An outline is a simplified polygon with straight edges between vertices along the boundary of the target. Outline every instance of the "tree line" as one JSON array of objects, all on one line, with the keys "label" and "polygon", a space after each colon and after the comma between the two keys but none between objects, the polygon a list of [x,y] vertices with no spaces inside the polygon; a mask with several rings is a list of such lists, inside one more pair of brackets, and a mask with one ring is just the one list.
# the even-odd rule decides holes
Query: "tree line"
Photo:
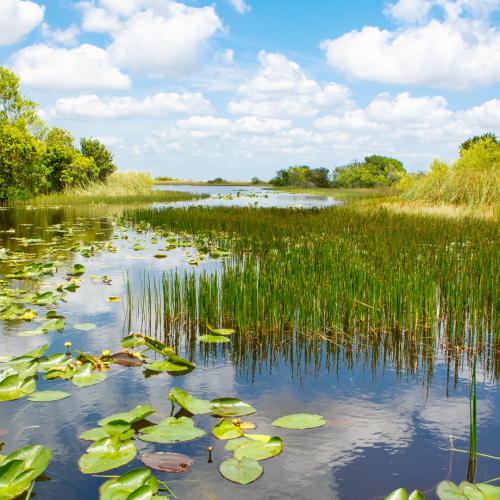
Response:
[{"label": "tree line", "polygon": [[402,162],[393,158],[383,156],[373,155],[365,157],[363,161],[353,160],[345,165],[334,168],[331,172],[326,168],[311,168],[307,166],[291,166],[287,169],[277,171],[276,176],[268,182],[277,187],[293,187],[342,188],[367,188],[392,186],[406,174]]},{"label": "tree line", "polygon": [[69,131],[56,127],[51,127],[37,115],[37,104],[21,93],[19,88],[20,78],[6,67],[0,67],[0,203],[10,199],[25,199],[37,194],[44,194],[62,190],[67,187],[92,181],[103,181],[118,168],[113,162],[114,156],[97,138],[81,138],[79,148],[75,145],[76,140]]}]

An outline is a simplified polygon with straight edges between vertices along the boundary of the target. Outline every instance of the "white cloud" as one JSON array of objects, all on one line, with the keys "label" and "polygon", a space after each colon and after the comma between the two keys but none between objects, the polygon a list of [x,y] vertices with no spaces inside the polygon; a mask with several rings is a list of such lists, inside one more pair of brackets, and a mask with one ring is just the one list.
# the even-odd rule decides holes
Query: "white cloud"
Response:
[{"label": "white cloud", "polygon": [[[500,81],[500,32],[484,19],[500,6],[498,0],[462,0],[454,2],[443,0],[431,0],[444,11],[445,20],[432,19],[425,25],[413,25],[393,31],[383,30],[377,27],[365,26],[361,31],[355,30],[335,39],[323,41],[320,46],[325,51],[329,65],[344,71],[349,77],[388,83],[419,85],[459,90],[471,87],[488,85]],[[423,12],[428,12],[429,2],[402,0],[396,4],[390,6],[388,12],[399,20],[410,22],[422,21],[423,17],[418,15],[418,5],[423,6]]]},{"label": "white cloud", "polygon": [[259,57],[261,68],[253,79],[248,80],[239,86],[238,92],[246,97],[239,102],[231,101],[228,106],[229,112],[235,114],[248,114],[266,117],[291,116],[309,117],[315,116],[320,108],[332,108],[343,105],[349,105],[348,97],[350,93],[347,87],[333,83],[326,85],[323,89],[315,80],[308,78],[300,66],[283,55],[268,53],[261,50]]},{"label": "white cloud", "polygon": [[175,113],[211,113],[213,109],[208,100],[204,99],[202,93],[186,93],[181,95],[177,93],[158,93],[142,100],[138,100],[132,97],[116,97],[100,98],[96,95],[84,95],[77,97],[59,98],[54,105],[48,109],[47,116],[52,117],[81,118],[107,118],[124,117],[139,114],[143,114],[151,116],[163,116]]},{"label": "white cloud", "polygon": [[244,0],[229,0],[229,2],[239,13],[243,14],[251,11],[251,6],[246,4]]},{"label": "white cloud", "polygon": [[116,146],[120,144],[124,141],[124,137],[108,136],[98,136],[94,138],[97,139],[102,143],[109,147],[112,146]]},{"label": "white cloud", "polygon": [[73,24],[68,28],[66,30],[62,30],[58,28],[52,31],[47,23],[42,23],[41,27],[43,36],[51,39],[57,43],[64,45],[73,46],[78,44],[78,40],[75,38],[80,34],[80,30]]},{"label": "white cloud", "polygon": [[84,30],[111,34],[113,41],[107,49],[114,64],[123,68],[128,68],[136,74],[160,74],[172,77],[182,77],[198,65],[198,53],[210,37],[218,30],[222,29],[222,23],[213,6],[197,8],[174,2],[162,2],[153,0],[120,2],[113,0],[101,0],[99,8],[90,2],[83,2],[79,4],[83,11],[83,19],[82,26]]},{"label": "white cloud", "polygon": [[392,17],[397,21],[407,22],[405,23],[423,22],[426,18],[432,6],[431,2],[428,0],[400,0],[395,4],[388,4],[387,8],[384,11],[385,14]]},{"label": "white cloud", "polygon": [[17,42],[29,33],[43,21],[44,15],[45,7],[31,1],[23,0],[0,0],[0,45],[9,45]]},{"label": "white cloud", "polygon": [[111,65],[107,51],[92,45],[84,44],[77,48],[71,49],[51,47],[44,44],[36,44],[20,50],[11,57],[14,70],[20,74],[23,84],[36,88],[49,91],[100,89],[125,89],[131,87],[131,79]]},{"label": "white cloud", "polygon": [[215,60],[223,62],[225,64],[232,64],[234,61],[234,52],[232,49],[228,49],[223,52],[215,55]]}]

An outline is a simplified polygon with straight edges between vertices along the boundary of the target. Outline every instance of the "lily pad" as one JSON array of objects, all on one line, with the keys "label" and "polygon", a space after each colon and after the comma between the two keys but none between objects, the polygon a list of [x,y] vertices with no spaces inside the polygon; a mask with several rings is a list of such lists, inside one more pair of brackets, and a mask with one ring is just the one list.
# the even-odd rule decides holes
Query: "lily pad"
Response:
[{"label": "lily pad", "polygon": [[73,384],[78,387],[85,387],[97,384],[105,380],[108,377],[103,373],[93,372],[93,367],[91,363],[86,363],[79,368],[74,375],[72,379]]},{"label": "lily pad", "polygon": [[195,364],[179,356],[171,350],[167,348],[164,352],[163,354],[167,356],[172,362],[177,363],[183,364],[194,369],[196,366]]},{"label": "lily pad", "polygon": [[123,299],[119,296],[111,296],[106,300],[109,302],[115,302],[120,301]]},{"label": "lily pad", "polygon": [[197,337],[197,341],[198,340],[202,342],[213,343],[218,343],[229,342],[231,341],[227,338],[223,336],[215,335],[205,335]]},{"label": "lily pad", "polygon": [[487,484],[474,484],[463,481],[458,487],[452,481],[444,481],[439,483],[436,489],[436,495],[441,500],[457,500],[461,499],[478,500],[485,500],[487,499],[496,500],[500,499],[500,488]]},{"label": "lily pad", "polygon": [[[151,470],[144,468],[132,470],[120,477],[116,479],[109,480],[101,486],[99,490],[100,496],[100,500],[148,500],[158,492],[158,483],[155,477],[151,475]],[[133,496],[139,494],[143,492],[144,496]]]},{"label": "lily pad", "polygon": [[186,392],[182,390],[177,389],[173,389],[169,392],[173,395],[168,397],[171,401],[195,415],[206,414],[211,413],[212,409],[209,401],[195,398]]},{"label": "lily pad", "polygon": [[24,354],[24,356],[29,356],[35,358],[40,358],[45,352],[49,347],[49,344],[44,344],[42,347],[33,349]]},{"label": "lily pad", "polygon": [[162,259],[167,258],[167,255],[166,254],[156,253],[155,252],[154,257],[158,259]]},{"label": "lily pad", "polygon": [[183,364],[173,363],[169,361],[156,361],[151,363],[143,365],[144,367],[150,370],[160,372],[184,371],[189,370],[189,367]]},{"label": "lily pad", "polygon": [[136,243],[138,244],[136,244],[132,246],[133,250],[137,251],[146,250],[144,249],[149,249],[150,247],[143,245]]},{"label": "lily pad", "polygon": [[121,352],[111,355],[110,357],[114,359],[116,364],[123,366],[141,366],[142,364],[141,360],[131,354]]},{"label": "lily pad", "polygon": [[56,366],[66,365],[70,363],[72,360],[71,356],[67,356],[66,353],[57,353],[46,357],[39,360],[39,363],[37,369],[38,373],[43,373],[52,368]]},{"label": "lily pad", "polygon": [[87,454],[84,454],[79,461],[79,467],[84,474],[94,474],[120,467],[130,462],[135,458],[137,451],[131,440],[127,440],[122,442],[119,435],[115,435],[97,441],[87,449]]},{"label": "lily pad", "polygon": [[119,344],[121,346],[119,347],[128,348],[145,345],[144,344],[144,337],[141,335],[131,334],[126,337],[122,339]]},{"label": "lily pad", "polygon": [[77,324],[72,327],[75,329],[85,331],[89,331],[97,327],[96,326],[96,325],[91,323],[88,323],[84,324]]},{"label": "lily pad", "polygon": [[408,499],[408,497],[405,488],[401,488],[393,492],[388,496],[387,496],[385,500],[425,500],[425,498],[423,494],[418,490],[413,491],[413,492]]},{"label": "lily pad", "polygon": [[53,319],[44,323],[39,327],[36,329],[39,331],[55,331],[64,329],[65,325],[64,320],[60,319]]},{"label": "lily pad", "polygon": [[61,400],[71,396],[71,394],[66,392],[60,391],[42,391],[40,392],[35,392],[31,394],[28,400],[34,402],[48,402]]},{"label": "lily pad", "polygon": [[142,420],[155,413],[155,410],[152,409],[152,405],[144,405],[133,409],[130,412],[113,415],[100,420],[98,423],[100,426],[104,426],[113,421],[119,420],[123,420],[131,424],[135,423]]},{"label": "lily pad", "polygon": [[256,441],[242,444],[234,450],[234,457],[240,460],[244,457],[251,457],[258,461],[267,459],[279,454],[282,450],[282,441],[279,436],[275,436],[265,443],[257,442]]},{"label": "lily pad", "polygon": [[234,398],[218,398],[209,402],[212,407],[212,414],[222,417],[233,417],[244,416],[252,414],[256,412],[257,410],[246,403],[238,399]]},{"label": "lily pad", "polygon": [[272,422],[271,425],[278,427],[290,429],[309,429],[314,428],[321,427],[327,424],[327,421],[323,417],[319,415],[305,414],[295,414],[282,417]]},{"label": "lily pad", "polygon": [[155,426],[146,427],[140,430],[141,434],[138,438],[143,441],[161,443],[173,443],[190,441],[206,435],[206,432],[200,429],[195,428],[195,424],[193,420],[187,417],[181,417],[178,419],[174,417],[170,417],[161,421]]},{"label": "lily pad", "polygon": [[233,329],[215,329],[211,328],[207,323],[207,328],[213,333],[217,335],[231,335],[235,333],[235,330]]},{"label": "lily pad", "polygon": [[18,399],[26,396],[32,393],[36,390],[36,384],[35,380],[32,376],[24,377],[10,369],[0,374],[0,401],[6,401]]},{"label": "lily pad", "polygon": [[215,437],[221,440],[227,440],[234,439],[240,437],[243,433],[241,429],[237,425],[233,424],[230,420],[226,419],[222,419],[219,423],[215,425],[213,429],[213,433]]},{"label": "lily pad", "polygon": [[248,484],[258,479],[263,474],[263,469],[259,463],[259,462],[252,458],[248,457],[244,457],[240,461],[235,458],[228,459],[220,464],[219,470],[223,477],[233,482],[244,485]]},{"label": "lily pad", "polygon": [[121,440],[124,441],[131,438],[135,433],[134,429],[131,429],[131,425],[127,421],[120,419],[116,419],[99,428],[92,429],[81,434],[78,438],[86,440],[95,441],[116,435],[119,435]]},{"label": "lily pad", "polygon": [[72,378],[75,373],[75,369],[74,365],[59,365],[52,368],[50,368],[44,376],[44,379],[49,380],[60,378],[68,380]]},{"label": "lily pad", "polygon": [[146,454],[141,456],[141,460],[147,467],[164,472],[185,472],[189,470],[189,466],[194,464],[194,460],[191,458],[185,455],[173,453],[166,453],[161,452],[157,453]]},{"label": "lily pad", "polygon": [[234,450],[244,443],[248,443],[253,442],[252,440],[247,437],[243,436],[230,440],[226,443],[225,448],[227,450]]}]

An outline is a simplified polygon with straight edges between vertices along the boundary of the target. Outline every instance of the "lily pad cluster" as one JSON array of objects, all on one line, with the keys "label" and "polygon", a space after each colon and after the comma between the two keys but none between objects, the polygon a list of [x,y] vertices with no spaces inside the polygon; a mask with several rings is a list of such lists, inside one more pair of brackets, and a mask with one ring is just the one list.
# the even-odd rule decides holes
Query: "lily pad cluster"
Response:
[{"label": "lily pad cluster", "polygon": [[492,485],[483,483],[477,484],[469,483],[465,481],[461,482],[459,486],[450,481],[444,481],[439,483],[436,489],[436,494],[439,500],[457,500],[461,499],[476,500],[491,500],[500,498],[500,488]]},{"label": "lily pad cluster", "polygon": [[418,490],[414,490],[408,498],[407,491],[403,488],[401,488],[393,492],[388,496],[387,496],[385,500],[425,500],[425,498],[423,494]]}]

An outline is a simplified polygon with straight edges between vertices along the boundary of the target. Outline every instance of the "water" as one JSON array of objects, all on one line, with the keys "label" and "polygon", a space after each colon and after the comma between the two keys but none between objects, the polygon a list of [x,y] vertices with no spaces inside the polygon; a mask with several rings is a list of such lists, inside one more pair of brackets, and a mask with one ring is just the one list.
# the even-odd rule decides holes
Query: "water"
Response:
[{"label": "water", "polygon": [[[83,431],[96,427],[99,419],[151,403],[157,413],[148,418],[155,423],[172,412],[167,395],[171,388],[183,389],[197,398],[238,397],[258,409],[257,413],[243,419],[257,424],[256,433],[282,436],[284,451],[277,457],[261,462],[265,472],[259,480],[245,487],[228,482],[218,473],[218,464],[233,455],[210,433],[217,419],[206,415],[192,417],[207,435],[195,441],[170,445],[134,441],[139,456],[127,465],[102,475],[121,475],[131,469],[144,466],[138,457],[148,452],[173,451],[191,456],[196,462],[186,475],[153,472],[159,479],[167,482],[179,499],[227,500],[244,495],[246,499],[383,499],[398,487],[426,492],[426,498],[436,498],[432,489],[445,478],[457,483],[466,478],[468,455],[449,451],[451,434],[455,448],[468,449],[469,415],[468,371],[460,372],[455,387],[452,367],[441,357],[431,361],[431,372],[403,373],[379,352],[369,353],[345,353],[344,359],[327,358],[326,353],[313,350],[307,341],[270,353],[264,349],[266,338],[260,338],[248,349],[233,339],[229,345],[197,345],[187,337],[177,352],[187,357],[191,355],[198,368],[186,375],[174,377],[164,373],[154,375],[143,369],[112,365],[103,384],[78,389],[70,381],[38,379],[37,390],[62,390],[72,393],[69,399],[47,403],[30,403],[26,398],[0,403],[0,440],[5,441],[4,455],[24,446],[41,443],[53,451],[46,475],[52,480],[35,484],[36,498],[98,499],[98,487],[108,479],[81,474],[77,462],[91,443],[77,438]],[[60,301],[56,311],[67,319],[65,331],[27,337],[15,336],[20,332],[37,328],[37,323],[21,321],[0,321],[0,356],[18,355],[48,342],[48,354],[65,351],[64,343],[70,341],[73,354],[76,349],[98,356],[104,349],[119,353],[119,342],[127,333],[123,302],[106,302],[110,296],[126,296],[123,273],[129,269],[133,284],[138,288],[141,269],[158,274],[173,267],[192,269],[183,259],[184,250],[178,249],[168,252],[168,259],[157,260],[153,256],[163,243],[150,244],[150,237],[132,232],[119,233],[108,215],[133,207],[119,206],[100,207],[66,207],[31,210],[11,209],[0,211],[0,230],[14,228],[17,232],[0,234],[0,246],[35,253],[39,262],[51,244],[21,244],[17,237],[40,237],[47,243],[58,235],[69,237],[61,245],[69,249],[75,242],[111,241],[117,253],[99,252],[86,259],[78,253],[54,252],[68,255],[67,264],[81,263],[88,269],[80,288]],[[496,385],[478,374],[478,452],[497,456],[500,442],[499,401]],[[318,413],[329,421],[326,427],[304,431],[280,430],[269,425],[275,418],[292,413]],[[498,461],[479,457],[477,472],[478,482],[500,476]],[[290,205],[319,205],[321,200],[310,201],[286,193],[254,201]],[[74,228],[73,235],[46,230],[55,223]],[[111,286],[91,283],[88,272],[111,279]],[[53,276],[45,276],[42,282],[63,282],[65,265]],[[77,323],[94,323],[98,327],[86,333],[72,328]],[[131,248],[135,237],[151,248],[135,253]],[[12,281],[9,287],[33,287],[36,282]],[[235,188],[209,187],[210,192],[227,194]],[[0,264],[0,280],[13,269]],[[195,203],[232,203],[236,200],[204,200]],[[213,446],[212,463],[208,462],[207,446]],[[140,321],[134,317],[132,331],[139,331]],[[113,234],[128,235],[130,240],[113,239]],[[246,204],[254,199],[242,198],[235,202]],[[188,186],[185,191],[207,190]]]}]

